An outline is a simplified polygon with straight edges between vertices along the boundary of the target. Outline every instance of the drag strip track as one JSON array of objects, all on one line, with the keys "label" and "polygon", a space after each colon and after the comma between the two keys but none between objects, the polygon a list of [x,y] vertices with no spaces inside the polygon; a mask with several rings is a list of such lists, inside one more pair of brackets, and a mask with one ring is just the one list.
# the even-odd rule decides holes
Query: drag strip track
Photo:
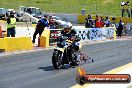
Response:
[{"label": "drag strip track", "polygon": [[[75,75],[76,77],[76,68],[66,69],[55,70],[52,66],[51,59],[53,50],[41,50],[43,51],[38,51],[36,52],[19,54],[15,55],[1,56],[0,59],[0,88],[68,88],[76,84]],[[127,40],[123,41],[116,41],[112,42],[100,43],[88,45],[84,45],[81,51],[88,55],[96,61],[93,63],[87,63],[83,65],[83,66],[89,74],[90,73],[103,73],[107,71],[118,67],[126,64],[130,62],[132,62],[132,40]]]}]

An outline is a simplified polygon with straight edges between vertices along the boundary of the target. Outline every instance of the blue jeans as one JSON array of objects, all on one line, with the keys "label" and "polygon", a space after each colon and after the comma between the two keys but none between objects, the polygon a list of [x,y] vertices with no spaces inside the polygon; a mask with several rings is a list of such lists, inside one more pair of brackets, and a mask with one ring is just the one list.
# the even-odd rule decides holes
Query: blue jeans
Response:
[{"label": "blue jeans", "polygon": [[12,28],[7,28],[7,37],[11,37],[9,36],[14,37],[15,37],[15,28],[14,27]]}]

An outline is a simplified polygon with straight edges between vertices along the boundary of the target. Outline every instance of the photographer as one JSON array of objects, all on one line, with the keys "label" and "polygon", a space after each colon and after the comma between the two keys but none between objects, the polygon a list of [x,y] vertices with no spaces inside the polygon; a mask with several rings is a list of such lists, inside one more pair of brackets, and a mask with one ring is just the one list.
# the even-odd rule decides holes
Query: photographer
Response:
[{"label": "photographer", "polygon": [[123,1],[121,2],[122,10],[122,17],[126,16],[125,15],[126,12],[128,15],[128,17],[132,17],[129,15],[131,15],[131,11],[129,7],[129,1],[125,2]]}]

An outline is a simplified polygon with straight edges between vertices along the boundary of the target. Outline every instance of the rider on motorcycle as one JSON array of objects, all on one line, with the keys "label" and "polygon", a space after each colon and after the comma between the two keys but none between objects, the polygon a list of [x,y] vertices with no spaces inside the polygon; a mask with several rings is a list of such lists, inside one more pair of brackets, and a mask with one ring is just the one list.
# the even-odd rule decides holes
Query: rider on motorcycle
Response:
[{"label": "rider on motorcycle", "polygon": [[72,63],[69,64],[73,66],[74,65],[75,66],[76,65],[74,61],[73,60],[73,55],[72,57],[73,52],[73,48],[76,43],[76,41],[75,41],[77,38],[77,33],[75,29],[72,29],[72,24],[69,22],[63,25],[64,28],[61,32],[61,36],[62,34],[61,38],[58,39],[59,43],[57,44],[63,47],[65,46],[65,42],[63,42],[63,37],[65,37],[69,40],[74,42],[73,43],[70,49],[67,50],[68,54],[67,55],[63,54],[65,55],[63,59],[65,59],[66,55],[67,56],[69,57],[69,61],[70,59]]}]

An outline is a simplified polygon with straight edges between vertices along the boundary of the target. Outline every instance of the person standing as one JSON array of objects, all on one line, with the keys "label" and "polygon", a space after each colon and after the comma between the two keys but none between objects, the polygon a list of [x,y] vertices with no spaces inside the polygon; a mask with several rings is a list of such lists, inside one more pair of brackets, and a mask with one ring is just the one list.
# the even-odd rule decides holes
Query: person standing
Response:
[{"label": "person standing", "polygon": [[101,23],[100,19],[98,15],[96,15],[95,24],[95,28],[100,28],[101,27]]},{"label": "person standing", "polygon": [[51,29],[55,29],[56,27],[55,26],[55,22],[52,16],[50,16],[49,19],[49,28]]},{"label": "person standing", "polygon": [[91,16],[92,15],[88,15],[88,16],[85,20],[85,27],[88,28],[93,28],[93,20]]},{"label": "person standing", "polygon": [[110,27],[111,23],[109,17],[107,16],[105,20],[105,25],[106,27]]},{"label": "person standing", "polygon": [[127,19],[124,25],[124,27],[125,35],[126,35],[130,28],[128,24]]},{"label": "person standing", "polygon": [[35,43],[36,36],[39,32],[39,36],[41,36],[41,35],[44,30],[44,28],[49,26],[48,23],[49,25],[48,20],[48,16],[46,15],[44,15],[44,18],[40,19],[37,24],[35,29],[36,29],[34,33],[32,42]]},{"label": "person standing", "polygon": [[118,37],[121,37],[122,32],[124,24],[122,21],[122,20],[121,18],[119,23],[118,30]]},{"label": "person standing", "polygon": [[16,26],[16,18],[14,16],[15,13],[12,11],[10,13],[10,17],[7,18],[7,37],[11,37],[9,36],[14,37],[15,37],[15,32],[16,34],[15,30]]},{"label": "person standing", "polygon": [[104,18],[102,16],[100,22],[101,27],[104,27],[105,23]]},{"label": "person standing", "polygon": [[115,19],[116,21],[116,17],[113,17],[112,20],[112,25],[110,26],[114,27],[118,27],[116,25]]}]

